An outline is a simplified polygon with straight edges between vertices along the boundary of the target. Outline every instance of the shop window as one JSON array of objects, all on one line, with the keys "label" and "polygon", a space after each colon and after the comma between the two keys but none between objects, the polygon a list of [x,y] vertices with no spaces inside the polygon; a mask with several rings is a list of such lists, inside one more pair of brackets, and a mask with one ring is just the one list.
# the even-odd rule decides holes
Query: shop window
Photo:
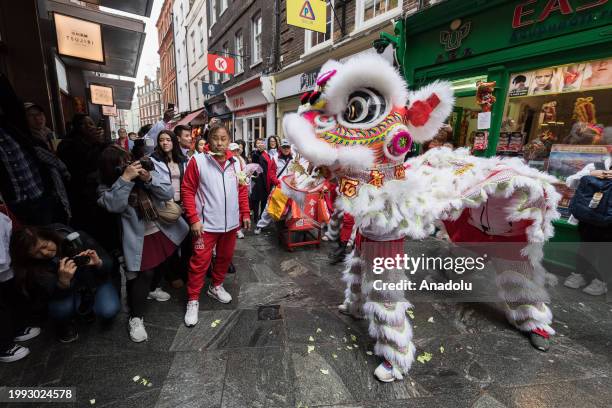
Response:
[{"label": "shop window", "polygon": [[357,0],[357,12],[356,14],[358,27],[364,25],[381,21],[387,19],[387,13],[395,11],[401,12],[402,0]]},{"label": "shop window", "polygon": [[204,43],[205,31],[203,31],[203,23],[201,18],[198,23],[199,46],[200,56],[203,56],[204,52]]},{"label": "shop window", "polygon": [[243,34],[241,29],[240,31],[236,32],[234,40],[235,56],[235,75],[242,73],[244,69],[244,61],[243,57],[244,51],[244,39]]},{"label": "shop window", "polygon": [[327,9],[326,32],[324,33],[309,30],[305,30],[305,41],[304,45],[305,49],[305,52],[314,49],[321,48],[326,45],[331,41],[333,33],[333,12],[331,6],[333,6],[333,2],[327,2]]},{"label": "shop window", "polygon": [[[533,71],[511,74],[510,83],[498,145],[498,154],[522,155],[529,165],[548,172],[564,182],[566,178],[582,169],[586,164],[603,160],[612,150],[612,64],[612,59],[591,61],[538,69]],[[561,183],[558,187],[563,196],[559,209],[563,215],[568,215],[566,210],[573,193]]]},{"label": "shop window", "polygon": [[261,14],[257,14],[252,20],[252,38],[253,42],[252,45],[252,49],[251,64],[254,65],[262,61],[262,18]]}]

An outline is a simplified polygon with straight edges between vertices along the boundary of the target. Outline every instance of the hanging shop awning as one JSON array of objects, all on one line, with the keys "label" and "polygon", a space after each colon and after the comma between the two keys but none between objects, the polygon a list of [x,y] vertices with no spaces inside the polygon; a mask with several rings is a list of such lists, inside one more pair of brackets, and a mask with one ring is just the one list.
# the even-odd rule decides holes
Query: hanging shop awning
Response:
[{"label": "hanging shop awning", "polygon": [[113,88],[113,93],[114,101],[118,109],[128,110],[131,109],[131,105],[134,94],[135,86],[134,82],[99,76],[92,72],[84,72],[83,74],[86,85],[95,84],[109,86]]},{"label": "hanging shop awning", "polygon": [[147,17],[150,17],[153,3],[154,0],[83,0],[84,2],[96,5],[126,12]]},{"label": "hanging shop awning", "polygon": [[[145,39],[145,25],[144,21],[128,17],[121,16],[78,5],[49,0],[48,4],[49,18],[55,26],[56,33],[60,33],[62,40],[66,38],[75,44],[67,44],[75,54],[63,55],[60,49],[58,51],[63,62],[67,65],[89,71],[132,77],[136,77],[139,63]],[[95,44],[101,47],[100,53],[102,58],[91,58],[90,55],[96,55],[95,50],[89,50],[90,35],[84,35],[81,31],[91,29],[95,33],[97,26],[101,32],[102,44]],[[80,40],[85,42],[82,47],[84,57],[78,58]],[[62,18],[54,19],[54,12]],[[117,0],[117,3],[132,3],[130,2]],[[84,26],[83,30],[79,29],[79,25]],[[58,27],[59,22],[64,25]]]}]

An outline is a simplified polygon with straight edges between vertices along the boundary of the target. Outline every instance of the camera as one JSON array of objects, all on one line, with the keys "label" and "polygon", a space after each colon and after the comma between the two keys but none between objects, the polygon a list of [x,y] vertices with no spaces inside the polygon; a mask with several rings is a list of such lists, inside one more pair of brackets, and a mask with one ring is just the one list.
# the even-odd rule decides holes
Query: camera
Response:
[{"label": "camera", "polygon": [[[138,161],[141,165],[144,170],[149,171],[153,171],[154,169],[154,165],[152,161],[148,158],[147,157],[143,157]],[[125,170],[126,167],[135,162],[131,162],[124,164],[125,165],[115,167],[115,172],[117,176],[121,176]]]},{"label": "camera", "polygon": [[79,256],[75,256],[71,258],[77,267],[81,267],[85,266],[89,264],[91,260],[90,256],[85,255],[81,255]]},{"label": "camera", "polygon": [[149,171],[153,171],[154,169],[154,165],[152,161],[148,158],[147,157],[143,157],[139,161],[143,169]]}]

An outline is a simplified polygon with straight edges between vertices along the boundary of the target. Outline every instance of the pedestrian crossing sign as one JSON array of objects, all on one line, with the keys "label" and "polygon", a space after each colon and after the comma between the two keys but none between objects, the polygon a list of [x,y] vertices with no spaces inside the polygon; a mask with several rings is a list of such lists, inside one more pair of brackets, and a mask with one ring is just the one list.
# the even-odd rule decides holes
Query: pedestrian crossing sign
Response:
[{"label": "pedestrian crossing sign", "polygon": [[327,5],[325,0],[287,0],[287,24],[318,32],[325,33],[327,29]]}]

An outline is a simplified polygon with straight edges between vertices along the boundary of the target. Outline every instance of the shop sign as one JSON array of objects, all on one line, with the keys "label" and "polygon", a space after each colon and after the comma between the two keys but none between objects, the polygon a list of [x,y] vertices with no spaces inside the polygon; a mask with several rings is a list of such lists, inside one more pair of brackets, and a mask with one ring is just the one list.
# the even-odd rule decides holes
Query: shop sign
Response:
[{"label": "shop sign", "polygon": [[[458,16],[436,25],[432,13],[431,22],[425,13],[420,13],[407,17],[406,28],[407,41],[415,45],[406,49],[405,61],[413,61],[410,66],[417,70],[436,64],[447,63],[462,59],[507,49],[520,44],[546,40],[573,33],[607,26],[612,23],[612,0],[524,0],[513,2],[504,2],[495,7],[487,7],[483,10],[473,10],[468,16]],[[428,21],[432,28],[423,31],[413,32],[411,26],[424,27]]]},{"label": "shop sign", "polygon": [[100,24],[95,23],[56,13],[54,13],[54,19],[58,49],[58,53],[63,56],[72,57],[105,64],[101,28]]},{"label": "shop sign", "polygon": [[119,115],[117,115],[117,110],[116,105],[112,105],[114,106],[102,106],[102,114],[105,116],[111,116],[115,117]]},{"label": "shop sign", "polygon": [[327,29],[327,2],[323,0],[287,0],[287,24],[290,25],[306,29],[323,33],[326,33]]},{"label": "shop sign", "polygon": [[[548,0],[543,8],[539,9],[536,4],[536,0],[530,0],[521,3],[515,7],[513,15],[512,24],[513,33],[510,41],[511,43],[535,40],[563,33],[569,30],[587,26],[593,22],[599,20],[612,19],[612,10],[608,9],[598,10],[596,8],[607,4],[609,0],[594,0],[587,3],[567,0]],[[551,23],[548,20],[554,16],[561,16],[562,20],[556,20]],[[529,29],[519,30],[526,27],[530,27]]]},{"label": "shop sign", "polygon": [[221,84],[208,83],[202,82],[202,90],[203,94],[208,95],[217,95],[221,92],[222,88]]},{"label": "shop sign", "polygon": [[443,45],[446,52],[438,55],[436,59],[436,63],[441,63],[455,60],[459,58],[468,57],[474,53],[471,47],[466,47],[462,50],[459,50],[463,44],[463,40],[467,38],[471,31],[472,21],[464,22],[460,19],[455,19],[450,25],[449,30],[442,30],[439,34],[439,40],[441,45]]},{"label": "shop sign", "polygon": [[317,77],[320,70],[318,67],[317,69],[301,74],[300,79],[300,92],[305,92],[314,89],[316,82]]},{"label": "shop sign", "polygon": [[208,67],[209,71],[227,74],[234,74],[235,70],[234,67],[235,63],[234,59],[230,57],[226,57],[214,54],[209,53],[207,57]]},{"label": "shop sign", "polygon": [[256,87],[248,90],[242,93],[234,95],[226,95],[227,102],[228,106],[232,112],[257,106],[264,105],[268,103],[264,96],[260,87]]},{"label": "shop sign", "polygon": [[114,104],[113,91],[112,87],[90,84],[91,103],[100,105],[113,106]]}]

